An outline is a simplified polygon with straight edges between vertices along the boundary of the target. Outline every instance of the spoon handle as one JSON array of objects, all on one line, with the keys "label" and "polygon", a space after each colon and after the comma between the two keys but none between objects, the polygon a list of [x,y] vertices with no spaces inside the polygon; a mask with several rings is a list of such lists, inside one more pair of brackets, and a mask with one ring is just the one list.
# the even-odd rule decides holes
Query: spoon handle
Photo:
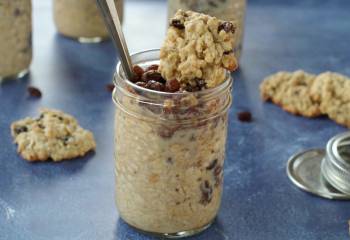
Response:
[{"label": "spoon handle", "polygon": [[134,75],[130,55],[126,43],[125,39],[120,22],[115,4],[114,5],[114,0],[96,0],[102,14],[111,37],[115,45],[119,51],[120,56],[123,69],[128,79],[132,79]]}]

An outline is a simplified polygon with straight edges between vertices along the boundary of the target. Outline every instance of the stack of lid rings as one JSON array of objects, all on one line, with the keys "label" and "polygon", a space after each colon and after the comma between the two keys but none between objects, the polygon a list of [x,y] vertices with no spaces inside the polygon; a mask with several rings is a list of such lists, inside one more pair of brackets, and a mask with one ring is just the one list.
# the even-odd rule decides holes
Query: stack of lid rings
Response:
[{"label": "stack of lid rings", "polygon": [[287,173],[292,182],[301,189],[319,196],[330,199],[337,199],[350,200],[350,132],[345,132],[334,137],[328,142],[325,150],[321,149],[311,149],[295,155],[290,158],[287,165]]}]

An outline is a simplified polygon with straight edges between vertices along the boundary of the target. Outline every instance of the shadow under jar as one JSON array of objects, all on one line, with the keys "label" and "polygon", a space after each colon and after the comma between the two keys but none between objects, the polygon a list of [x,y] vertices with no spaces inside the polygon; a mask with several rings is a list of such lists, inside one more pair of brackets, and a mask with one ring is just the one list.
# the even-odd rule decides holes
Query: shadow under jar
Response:
[{"label": "shadow under jar", "polygon": [[[155,91],[139,87],[127,80],[119,63],[114,79],[115,87],[113,98],[116,105],[115,126],[115,162],[116,184],[116,203],[121,217],[130,225],[139,230],[149,233],[171,238],[177,238],[189,236],[200,232],[209,227],[215,218],[220,206],[223,183],[223,170],[227,130],[228,110],[231,105],[231,96],[232,80],[229,73],[225,82],[218,87],[197,92],[169,93]],[[132,62],[142,67],[159,63],[159,50],[151,50],[132,55]]]},{"label": "shadow under jar", "polygon": [[236,26],[237,26],[235,34],[235,44],[234,48],[235,56],[239,59],[241,55],[242,50],[242,46],[244,31],[244,24],[246,8],[246,0],[219,0],[215,1],[211,0],[168,0],[168,14],[169,19],[172,18],[178,9],[195,11],[210,15],[226,21],[230,21],[235,22]]},{"label": "shadow under jar", "polygon": [[[54,18],[55,22],[58,32],[67,37],[73,38],[83,43],[96,43],[100,42],[109,38],[109,34],[101,14],[97,6],[96,0],[54,0]],[[123,18],[123,0],[114,0],[121,22]]]},{"label": "shadow under jar", "polygon": [[32,58],[32,8],[30,0],[0,0],[0,56],[1,54],[0,63],[0,80],[7,79],[14,79],[22,77],[28,73]]}]

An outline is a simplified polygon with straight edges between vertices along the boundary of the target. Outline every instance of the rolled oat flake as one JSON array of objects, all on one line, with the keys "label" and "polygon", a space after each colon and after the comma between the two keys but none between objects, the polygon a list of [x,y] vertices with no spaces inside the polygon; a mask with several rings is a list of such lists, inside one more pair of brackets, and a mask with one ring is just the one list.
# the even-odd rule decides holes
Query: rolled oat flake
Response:
[{"label": "rolled oat flake", "polygon": [[323,198],[342,200],[350,200],[350,132],[346,132],[338,135],[329,140],[325,149],[312,149],[301,152],[294,155],[288,160],[287,167],[287,174],[293,184],[303,190]]}]

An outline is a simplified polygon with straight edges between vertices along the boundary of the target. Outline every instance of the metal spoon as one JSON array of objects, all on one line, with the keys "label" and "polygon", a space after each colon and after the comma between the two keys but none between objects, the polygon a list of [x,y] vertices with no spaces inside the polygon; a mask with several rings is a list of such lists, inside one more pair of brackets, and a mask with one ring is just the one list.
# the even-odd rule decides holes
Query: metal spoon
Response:
[{"label": "metal spoon", "polygon": [[129,52],[126,43],[120,22],[114,0],[96,0],[104,19],[106,25],[109,31],[111,37],[113,41],[119,52],[121,59],[121,64],[126,75],[128,79],[132,79],[134,75],[133,70],[132,64]]}]

